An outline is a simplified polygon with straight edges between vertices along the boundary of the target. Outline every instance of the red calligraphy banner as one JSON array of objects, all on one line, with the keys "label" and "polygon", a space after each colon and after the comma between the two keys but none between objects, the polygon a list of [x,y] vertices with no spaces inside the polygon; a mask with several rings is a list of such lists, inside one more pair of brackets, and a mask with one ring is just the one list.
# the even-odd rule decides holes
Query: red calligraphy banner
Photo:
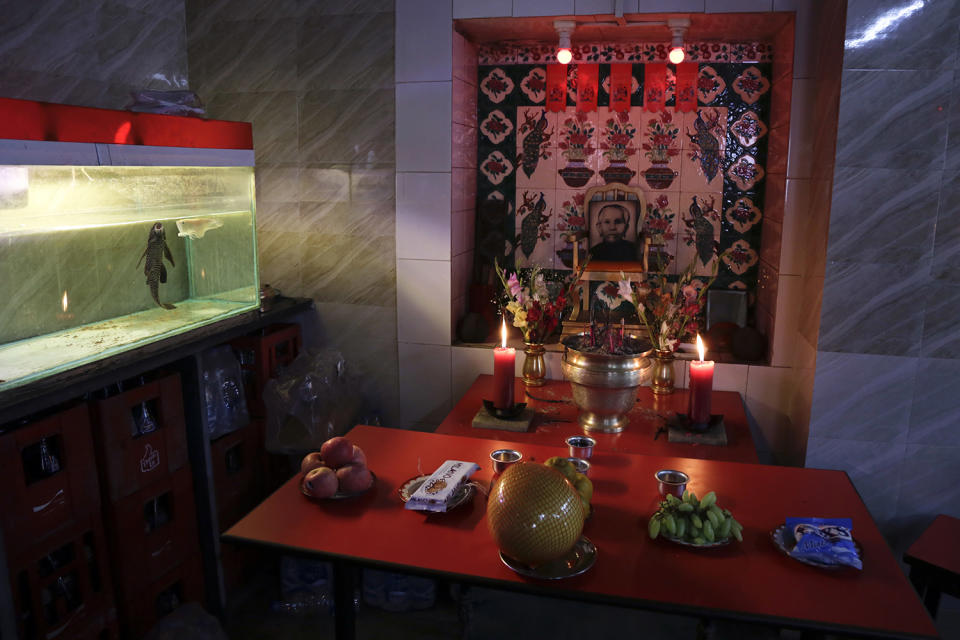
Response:
[{"label": "red calligraphy banner", "polygon": [[578,80],[577,101],[576,112],[583,112],[598,111],[598,98],[599,64],[595,63],[577,65]]},{"label": "red calligraphy banner", "polygon": [[696,85],[698,70],[698,63],[694,62],[684,62],[676,65],[676,110],[679,112],[694,112],[697,106]]},{"label": "red calligraphy banner", "polygon": [[547,97],[546,102],[547,110],[551,112],[563,112],[566,106],[567,90],[567,65],[559,64],[550,64],[546,66],[547,72]]},{"label": "red calligraphy banner", "polygon": [[665,107],[665,97],[667,80],[666,75],[667,68],[665,63],[650,63],[645,65],[644,90],[644,110],[652,112],[662,111]]},{"label": "red calligraphy banner", "polygon": [[617,112],[628,112],[630,108],[630,98],[632,91],[632,64],[626,63],[618,63],[616,64],[611,64],[610,87],[610,109]]}]

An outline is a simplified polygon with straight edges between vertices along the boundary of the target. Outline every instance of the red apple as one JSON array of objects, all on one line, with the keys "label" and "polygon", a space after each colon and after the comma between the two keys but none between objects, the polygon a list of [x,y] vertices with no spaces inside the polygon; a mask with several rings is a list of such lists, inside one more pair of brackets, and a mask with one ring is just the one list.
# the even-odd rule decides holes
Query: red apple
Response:
[{"label": "red apple", "polygon": [[361,448],[360,449],[357,445],[353,445],[353,452],[351,460],[349,464],[363,466],[367,466],[367,460],[365,455]]},{"label": "red apple", "polygon": [[345,438],[339,436],[330,439],[323,443],[320,452],[323,459],[329,467],[336,469],[351,462],[353,454],[353,446],[351,442]]},{"label": "red apple", "polygon": [[311,470],[323,466],[327,466],[322,458],[321,453],[316,451],[307,454],[302,460],[301,465],[301,473],[305,474]]},{"label": "red apple", "polygon": [[369,488],[372,483],[372,476],[368,468],[358,465],[345,465],[336,471],[339,484],[340,491],[346,493],[354,493],[361,492]]},{"label": "red apple", "polygon": [[303,481],[303,487],[307,493],[316,498],[328,498],[334,495],[337,491],[339,483],[336,472],[328,467],[321,466],[308,471],[305,475]]}]

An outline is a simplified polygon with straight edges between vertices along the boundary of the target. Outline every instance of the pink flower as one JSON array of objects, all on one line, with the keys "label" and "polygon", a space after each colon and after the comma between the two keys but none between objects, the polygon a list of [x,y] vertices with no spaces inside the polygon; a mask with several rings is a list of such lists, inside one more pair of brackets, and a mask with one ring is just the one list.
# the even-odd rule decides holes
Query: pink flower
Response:
[{"label": "pink flower", "polygon": [[523,303],[522,287],[515,272],[509,276],[507,284],[511,295],[521,304]]}]

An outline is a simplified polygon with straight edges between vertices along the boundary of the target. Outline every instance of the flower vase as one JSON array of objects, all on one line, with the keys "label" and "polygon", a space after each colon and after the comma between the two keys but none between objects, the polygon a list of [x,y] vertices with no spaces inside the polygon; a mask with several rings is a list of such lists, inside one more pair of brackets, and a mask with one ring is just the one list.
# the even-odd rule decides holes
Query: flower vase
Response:
[{"label": "flower vase", "polygon": [[666,189],[671,185],[677,173],[670,167],[666,160],[661,162],[652,162],[652,166],[643,171],[644,177],[648,185],[653,189],[661,190]]},{"label": "flower vase", "polygon": [[626,160],[611,160],[609,166],[599,172],[607,184],[615,183],[628,184],[636,173],[635,171],[626,166]]},{"label": "flower vase", "polygon": [[570,159],[567,166],[558,170],[565,183],[572,188],[577,188],[585,186],[595,172],[585,165],[585,161],[580,159],[576,160]]},{"label": "flower vase", "polygon": [[543,386],[546,382],[546,367],[544,358],[545,348],[543,343],[524,342],[524,348],[525,358],[522,370],[523,380],[526,386],[531,387]]},{"label": "flower vase", "polygon": [[659,395],[671,394],[674,390],[674,363],[675,357],[673,351],[668,349],[656,349],[653,364],[653,369],[651,381],[651,388],[653,393]]}]

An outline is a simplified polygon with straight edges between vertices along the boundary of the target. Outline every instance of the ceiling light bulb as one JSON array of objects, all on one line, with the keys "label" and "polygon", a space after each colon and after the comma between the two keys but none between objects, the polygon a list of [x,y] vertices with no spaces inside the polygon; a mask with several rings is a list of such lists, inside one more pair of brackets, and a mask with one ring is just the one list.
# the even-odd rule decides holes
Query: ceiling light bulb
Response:
[{"label": "ceiling light bulb", "polygon": [[672,47],[668,55],[669,61],[674,64],[680,64],[685,59],[685,54],[683,48],[679,46]]},{"label": "ceiling light bulb", "polygon": [[572,53],[569,48],[562,48],[558,50],[556,56],[558,62],[565,65],[571,62],[572,58]]}]

